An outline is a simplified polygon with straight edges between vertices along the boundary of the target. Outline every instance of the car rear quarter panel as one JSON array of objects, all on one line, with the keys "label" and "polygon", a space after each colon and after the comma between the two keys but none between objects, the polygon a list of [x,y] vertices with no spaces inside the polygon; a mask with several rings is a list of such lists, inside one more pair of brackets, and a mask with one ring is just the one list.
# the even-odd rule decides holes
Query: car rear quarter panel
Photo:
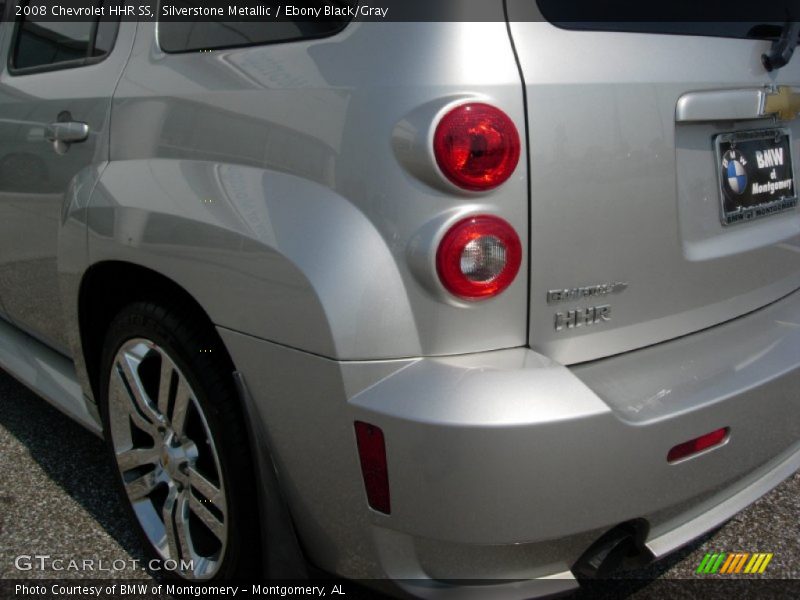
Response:
[{"label": "car rear quarter panel", "polygon": [[501,23],[353,24],[334,38],[200,53],[166,54],[157,49],[153,24],[140,23],[134,50],[114,97],[110,163],[96,190],[89,213],[90,261],[125,260],[149,267],[175,280],[197,298],[217,325],[318,354],[341,359],[388,358],[481,351],[526,344],[526,264],[512,287],[493,301],[466,305],[446,296],[433,275],[434,245],[446,226],[467,214],[492,212],[514,224],[527,247],[527,185],[524,154],[513,177],[497,191],[482,195],[459,193],[439,179],[427,149],[432,121],[449,105],[471,99],[490,102],[505,110],[524,131],[522,88],[505,25]]}]

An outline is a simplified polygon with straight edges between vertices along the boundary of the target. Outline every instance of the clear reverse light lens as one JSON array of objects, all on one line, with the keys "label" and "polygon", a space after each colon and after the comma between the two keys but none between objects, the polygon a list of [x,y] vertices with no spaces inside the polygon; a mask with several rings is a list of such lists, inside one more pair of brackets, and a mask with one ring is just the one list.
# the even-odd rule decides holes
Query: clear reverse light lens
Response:
[{"label": "clear reverse light lens", "polygon": [[437,250],[436,267],[440,280],[446,289],[454,295],[467,300],[477,300],[491,298],[503,292],[514,280],[521,264],[522,250],[520,239],[513,227],[506,221],[496,216],[488,215],[477,215],[458,222],[449,229],[442,239]]},{"label": "clear reverse light lens", "polygon": [[505,267],[507,262],[506,255],[506,247],[501,240],[494,236],[481,236],[471,241],[465,246],[461,256],[461,271],[469,280],[477,282],[489,282],[498,277]]}]

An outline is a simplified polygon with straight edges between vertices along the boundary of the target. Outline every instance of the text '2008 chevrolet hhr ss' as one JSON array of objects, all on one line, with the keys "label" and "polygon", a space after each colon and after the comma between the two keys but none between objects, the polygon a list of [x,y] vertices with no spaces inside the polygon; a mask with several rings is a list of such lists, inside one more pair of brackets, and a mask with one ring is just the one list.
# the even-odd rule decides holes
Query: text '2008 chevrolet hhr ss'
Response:
[{"label": "text '2008 chevrolet hhr ss'", "polygon": [[[173,16],[112,14],[111,3],[90,0],[92,15],[54,21],[43,0],[6,3],[0,46],[0,366],[107,441],[121,497],[154,558],[177,560],[184,580],[295,576],[309,565],[340,577],[369,581],[391,592],[432,597],[479,583],[483,592],[528,597],[576,588],[579,580],[665,555],[722,523],[800,467],[800,214],[797,207],[800,93],[797,22],[584,22],[559,17],[557,1],[485,0],[481,22],[442,18],[411,20],[303,15],[269,22],[207,15],[214,3],[172,2]],[[307,2],[301,6],[353,6],[345,2]]]}]

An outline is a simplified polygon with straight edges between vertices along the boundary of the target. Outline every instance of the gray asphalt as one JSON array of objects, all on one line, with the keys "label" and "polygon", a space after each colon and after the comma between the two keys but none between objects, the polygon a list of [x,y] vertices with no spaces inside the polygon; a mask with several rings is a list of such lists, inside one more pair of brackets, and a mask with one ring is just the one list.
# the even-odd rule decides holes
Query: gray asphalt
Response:
[{"label": "gray asphalt", "polygon": [[[111,484],[114,474],[105,454],[103,442],[71,421],[5,373],[0,370],[0,579],[25,578],[150,578],[141,567],[112,568],[114,561],[146,561],[144,553],[128,522]],[[706,552],[772,552],[774,556],[765,576],[772,578],[800,578],[800,474],[796,474],[759,501],[715,531],[660,562],[626,575],[638,583],[630,589],[619,592],[616,597],[647,598],[652,582],[699,577],[694,572]],[[90,560],[99,568],[99,560],[109,570],[92,572],[41,570],[18,571],[15,567],[15,558],[21,555],[48,555],[52,558]]]},{"label": "gray asphalt", "polygon": [[51,569],[20,571],[15,567],[16,557],[46,555],[56,560],[64,560],[67,568],[70,559],[92,560],[96,570],[89,575],[96,578],[147,578],[147,573],[140,569],[113,570],[113,561],[145,560],[141,546],[130,528],[112,485],[114,473],[106,458],[104,442],[72,421],[4,372],[0,370],[0,578],[80,578],[88,575],[76,570],[57,572]]}]

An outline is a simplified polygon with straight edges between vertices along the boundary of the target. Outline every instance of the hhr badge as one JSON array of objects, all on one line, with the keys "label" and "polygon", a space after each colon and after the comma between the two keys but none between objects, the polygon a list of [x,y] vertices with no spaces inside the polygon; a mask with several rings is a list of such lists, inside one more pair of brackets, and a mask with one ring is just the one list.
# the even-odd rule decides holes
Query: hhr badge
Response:
[{"label": "hhr badge", "polygon": [[590,326],[610,321],[611,317],[611,309],[610,305],[603,305],[588,308],[571,310],[557,313],[555,319],[555,327],[556,331],[561,331],[565,329],[574,329],[586,326]]}]

